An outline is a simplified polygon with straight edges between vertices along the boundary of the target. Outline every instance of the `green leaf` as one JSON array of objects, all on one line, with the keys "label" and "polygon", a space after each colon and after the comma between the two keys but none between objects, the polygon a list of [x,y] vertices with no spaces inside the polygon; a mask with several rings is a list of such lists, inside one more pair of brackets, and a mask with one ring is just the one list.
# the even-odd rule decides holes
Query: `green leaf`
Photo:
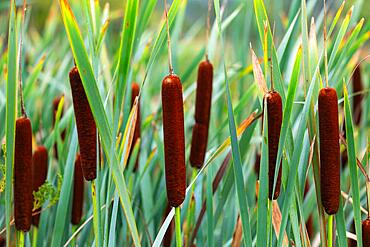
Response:
[{"label": "green leaf", "polygon": [[7,246],[10,246],[11,233],[10,226],[11,217],[12,199],[13,166],[14,162],[15,133],[16,112],[17,100],[17,37],[16,14],[15,5],[15,1],[11,0],[10,3],[8,41],[8,57],[7,70],[6,93],[6,121],[5,125],[6,143],[6,152],[5,156],[6,170],[5,199],[6,231],[6,236]]},{"label": "green leaf", "polygon": [[302,149],[302,145],[303,139],[305,133],[309,109],[311,103],[313,91],[317,82],[314,78],[309,88],[305,103],[301,113],[298,130],[296,136],[294,143],[294,149],[291,161],[291,165],[288,177],[283,206],[282,214],[282,218],[280,231],[278,239],[278,246],[282,246],[283,236],[287,223],[288,217],[288,212],[290,208],[292,199],[294,195],[294,190],[298,168],[299,161]]},{"label": "green leaf", "polygon": [[345,116],[346,137],[347,141],[347,148],[348,162],[350,170],[350,176],[351,188],[353,196],[353,207],[355,226],[357,238],[357,243],[359,247],[362,247],[362,238],[359,236],[362,236],[361,211],[360,207],[361,207],[360,199],[359,186],[358,171],[356,158],[356,154],[354,134],[353,124],[351,111],[351,107],[348,96],[348,91],[345,83],[343,83],[344,100]]},{"label": "green leaf", "polygon": [[223,59],[222,64],[223,62],[225,84],[227,96],[227,104],[229,124],[229,131],[231,139],[231,144],[232,150],[234,174],[236,186],[237,196],[239,204],[240,214],[242,222],[243,236],[245,246],[252,246],[252,241],[250,225],[249,218],[249,210],[248,203],[246,199],[244,188],[244,182],[242,169],[242,165],[239,147],[238,142],[234,115],[229,84],[228,80],[226,64],[224,58],[224,47],[222,33],[220,11],[220,5],[219,0],[214,0],[214,5],[218,27],[218,30],[221,37],[221,42],[222,46],[221,51],[221,55]]},{"label": "green leaf", "polygon": [[113,142],[112,133],[105,111],[95,78],[84,44],[82,37],[72,12],[68,3],[66,0],[60,0],[59,3],[60,3],[63,21],[71,47],[82,81],[90,106],[102,140],[102,146],[106,154],[107,162],[110,166],[114,180],[127,221],[135,246],[141,246],[135,220],[133,213],[129,196],[123,176],[118,166],[119,163],[115,153],[111,156],[110,148]]}]

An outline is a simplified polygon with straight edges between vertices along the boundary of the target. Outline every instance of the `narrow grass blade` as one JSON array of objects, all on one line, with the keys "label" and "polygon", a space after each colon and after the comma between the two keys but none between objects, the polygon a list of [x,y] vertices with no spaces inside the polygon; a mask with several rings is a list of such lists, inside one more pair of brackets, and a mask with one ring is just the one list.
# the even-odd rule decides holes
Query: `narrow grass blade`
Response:
[{"label": "narrow grass blade", "polygon": [[[229,132],[230,132],[233,161],[234,174],[238,199],[243,231],[244,243],[247,246],[251,246],[252,244],[251,232],[249,218],[249,209],[244,190],[244,182],[242,169],[242,165],[239,147],[238,142],[234,115],[229,84],[228,80],[226,64],[223,59],[224,75],[225,79],[225,84],[227,96],[227,104],[229,124]],[[214,5],[218,27],[218,29],[221,39],[222,46],[221,50],[222,56],[224,59],[224,47],[222,33],[220,11],[220,5],[219,0],[214,0]]]},{"label": "narrow grass blade", "polygon": [[64,172],[63,181],[57,208],[56,213],[53,231],[52,234],[51,246],[62,246],[62,239],[69,223],[67,219],[71,218],[67,214],[68,209],[70,204],[71,195],[74,169],[74,162],[76,157],[77,145],[77,132],[76,128],[74,128],[69,149],[66,165]]},{"label": "narrow grass blade", "polygon": [[350,176],[351,188],[353,196],[353,205],[354,219],[357,238],[357,243],[359,247],[362,247],[362,238],[359,236],[362,236],[361,213],[361,209],[359,187],[358,171],[356,157],[355,143],[352,117],[351,108],[349,101],[348,95],[348,91],[345,82],[343,85],[344,98],[345,118],[346,135],[347,141],[347,146],[348,162],[350,170]]},{"label": "narrow grass blade", "polygon": [[288,217],[288,212],[290,208],[290,204],[292,200],[292,196],[294,196],[294,189],[298,168],[299,161],[302,149],[302,144],[307,122],[309,108],[311,103],[313,91],[317,82],[315,79],[314,82],[310,85],[304,106],[302,110],[298,129],[294,143],[294,150],[293,155],[291,161],[291,165],[289,173],[288,178],[283,206],[282,215],[282,222],[278,239],[278,246],[282,246],[283,236],[287,223]]},{"label": "narrow grass blade", "polygon": [[5,125],[6,145],[6,154],[5,158],[6,168],[5,200],[6,239],[7,246],[10,246],[11,233],[10,228],[10,222],[12,203],[12,194],[13,172],[14,157],[15,137],[15,129],[17,98],[17,38],[15,1],[13,0],[10,3],[9,29],[8,48],[7,78],[6,83],[6,121]]},{"label": "narrow grass blade", "polygon": [[67,34],[78,69],[79,69],[83,85],[87,95],[102,141],[102,145],[104,150],[107,155],[107,161],[112,171],[113,177],[127,221],[135,246],[141,246],[135,220],[133,213],[129,196],[123,176],[118,166],[118,161],[115,154],[114,157],[110,157],[109,147],[110,148],[113,140],[112,135],[112,131],[109,124],[95,78],[84,44],[82,37],[73,14],[67,1],[65,0],[59,0],[64,24]]}]

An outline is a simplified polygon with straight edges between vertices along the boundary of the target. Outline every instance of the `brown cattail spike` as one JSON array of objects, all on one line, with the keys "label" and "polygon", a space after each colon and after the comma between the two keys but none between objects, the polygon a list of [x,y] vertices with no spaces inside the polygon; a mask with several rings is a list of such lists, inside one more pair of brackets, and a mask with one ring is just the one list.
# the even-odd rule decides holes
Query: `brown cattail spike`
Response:
[{"label": "brown cattail spike", "polygon": [[280,166],[277,179],[276,184],[274,195],[272,195],[274,180],[276,162],[280,135],[282,120],[282,101],[281,97],[279,93],[275,91],[270,91],[264,96],[266,100],[267,104],[268,131],[268,141],[269,163],[269,169],[268,173],[269,177],[269,199],[277,199],[280,193],[281,181],[281,164]]},{"label": "brown cattail spike", "polygon": [[[138,101],[137,112],[137,116],[134,133],[132,144],[129,156],[130,158],[135,144],[140,137],[140,104]],[[138,84],[136,83],[132,83],[132,89],[131,94],[132,98],[131,103],[131,107],[133,106],[135,99],[139,94],[140,90],[140,88]],[[138,152],[137,157],[135,163],[134,170],[132,171],[136,172],[138,168],[139,157],[139,153]]]},{"label": "brown cattail spike", "polygon": [[338,112],[338,102],[336,90],[332,88],[324,88],[320,90],[318,100],[319,126],[320,148],[320,166],[321,188],[321,197],[323,206],[326,212],[331,215],[336,213],[339,207],[340,191],[340,156],[339,135]]},{"label": "brown cattail spike", "polygon": [[[360,123],[361,122],[362,110],[361,103],[362,105],[363,96],[364,95],[360,94],[353,97],[353,110],[354,122],[357,127]],[[353,77],[353,93],[360,93],[362,90],[363,92],[363,86],[361,72],[361,68],[359,65],[354,72]]]},{"label": "brown cattail spike", "polygon": [[77,67],[74,67],[69,74],[72,93],[73,99],[73,103],[75,114],[80,149],[83,174],[86,180],[90,181],[96,179],[97,142],[96,131],[96,126],[92,112],[81,80]]},{"label": "brown cattail spike", "polygon": [[186,183],[185,154],[184,125],[183,99],[182,94],[182,85],[179,77],[175,75],[168,75],[163,79],[162,86],[162,98],[163,120],[164,143],[165,165],[165,170],[167,194],[169,204],[173,207],[177,207],[182,204],[185,197]]},{"label": "brown cattail spike", "polygon": [[365,220],[362,223],[362,238],[363,246],[366,247],[370,247],[370,220],[369,218]]},{"label": "brown cattail spike", "polygon": [[213,66],[207,59],[199,64],[198,71],[197,86],[196,95],[195,118],[195,125],[193,129],[192,138],[191,150],[190,155],[190,162],[192,166],[197,168],[201,168],[204,162],[205,155],[207,147],[209,125],[210,115],[212,96],[213,72]]},{"label": "brown cattail spike", "polygon": [[80,223],[82,216],[83,207],[84,187],[84,183],[83,172],[81,166],[81,157],[78,153],[75,161],[74,178],[73,196],[72,209],[72,213],[71,222],[73,225],[77,225]]},{"label": "brown cattail spike", "polygon": [[[48,154],[47,149],[43,146],[38,146],[33,155],[32,162],[32,170],[33,188],[33,192],[37,192],[41,186],[45,183],[47,177],[48,161]],[[34,211],[33,212],[32,220],[32,224],[37,227],[39,226],[39,223],[41,208],[40,208]]]},{"label": "brown cattail spike", "polygon": [[16,125],[14,159],[14,211],[15,225],[17,230],[26,232],[29,231],[31,224],[33,203],[32,188],[32,131],[30,118],[22,117],[16,120]]},{"label": "brown cattail spike", "polygon": [[[59,96],[54,99],[52,104],[53,110],[53,126],[55,125],[56,117],[57,112],[59,104],[62,98],[62,96]],[[54,148],[55,158],[58,159],[58,154],[57,145],[55,142]],[[63,130],[61,134],[61,139],[64,141],[66,133],[66,130]],[[60,119],[63,115],[63,109],[62,107]]]}]

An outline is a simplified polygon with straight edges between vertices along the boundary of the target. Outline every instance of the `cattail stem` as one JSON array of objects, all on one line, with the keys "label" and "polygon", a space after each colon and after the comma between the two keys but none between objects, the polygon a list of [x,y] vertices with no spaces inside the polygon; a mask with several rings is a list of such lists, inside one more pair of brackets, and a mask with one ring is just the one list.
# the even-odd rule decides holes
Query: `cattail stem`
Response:
[{"label": "cattail stem", "polygon": [[166,28],[167,34],[168,52],[168,57],[169,69],[169,73],[171,76],[174,72],[173,73],[172,59],[171,42],[170,37],[170,33],[168,19],[167,7],[167,3],[166,0],[164,0],[164,10],[165,14]]},{"label": "cattail stem", "polygon": [[328,65],[327,48],[327,27],[326,29],[327,23],[327,19],[326,4],[326,0],[324,0],[324,46],[325,68],[325,75],[326,87],[329,87],[328,78]]},{"label": "cattail stem", "polygon": [[20,33],[20,38],[19,55],[19,89],[20,97],[21,113],[23,117],[27,117],[25,109],[23,96],[22,87],[22,54],[23,40],[23,36],[25,19],[26,9],[26,5],[27,1],[25,0],[23,1],[22,14],[22,29]]},{"label": "cattail stem", "polygon": [[208,0],[208,4],[207,19],[206,37],[206,51],[205,56],[207,61],[209,61],[208,53],[209,45],[210,28],[210,22],[211,8],[212,4],[210,3],[213,1],[209,0]]},{"label": "cattail stem", "polygon": [[38,228],[36,227],[34,227],[33,230],[32,246],[33,247],[37,247],[38,232]]},{"label": "cattail stem", "polygon": [[[73,247],[76,246],[76,238],[73,238],[71,242],[71,246]],[[72,225],[72,233],[75,233],[77,229],[77,226],[76,225]]]},{"label": "cattail stem", "polygon": [[17,246],[20,247],[24,247],[24,232],[22,231],[17,231],[17,241],[18,239],[17,244]]},{"label": "cattail stem", "polygon": [[176,207],[175,210],[175,222],[176,240],[176,247],[182,247],[181,227],[181,211],[180,207]]},{"label": "cattail stem", "polygon": [[333,215],[329,215],[328,218],[328,247],[332,247],[333,245]]},{"label": "cattail stem", "polygon": [[102,246],[102,241],[100,229],[100,218],[99,201],[96,188],[95,180],[94,179],[91,183],[92,194],[93,206],[93,224],[96,247],[97,246],[99,247]]}]

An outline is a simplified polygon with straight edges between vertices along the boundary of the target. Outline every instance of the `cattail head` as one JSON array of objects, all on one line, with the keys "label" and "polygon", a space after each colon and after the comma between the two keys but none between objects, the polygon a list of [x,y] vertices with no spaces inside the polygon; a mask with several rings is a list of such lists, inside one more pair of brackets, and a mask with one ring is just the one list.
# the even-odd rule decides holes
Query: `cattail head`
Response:
[{"label": "cattail head", "polygon": [[[48,161],[48,154],[47,149],[43,146],[38,146],[33,155],[32,162],[32,170],[33,190],[34,192],[38,191],[41,186],[45,183],[47,177]],[[40,214],[41,209],[38,209],[34,211],[33,210],[32,223],[34,226],[38,227],[39,224]]]},{"label": "cattail head", "polygon": [[196,93],[195,116],[195,124],[193,128],[191,149],[190,156],[190,162],[192,166],[199,169],[203,166],[207,146],[210,115],[212,96],[213,72],[213,66],[207,59],[199,64],[198,71],[197,86]]},{"label": "cattail head", "polygon": [[264,97],[266,101],[267,105],[268,132],[268,139],[269,165],[269,169],[268,173],[269,177],[269,199],[277,199],[280,193],[281,181],[281,172],[282,166],[280,165],[274,194],[272,195],[274,180],[276,162],[280,135],[282,120],[282,101],[281,97],[279,93],[275,91],[269,91]]},{"label": "cattail head", "polygon": [[77,67],[74,67],[69,74],[71,88],[77,128],[79,145],[80,145],[81,160],[81,164],[84,176],[86,180],[90,181],[96,178],[97,147],[96,125],[84,88]]},{"label": "cattail head", "polygon": [[[361,121],[362,112],[362,108],[361,103],[362,105],[363,95],[361,94],[357,95],[356,94],[353,98],[353,111],[354,121],[355,125],[359,125]],[[354,72],[353,77],[353,93],[360,93],[362,90],[363,92],[363,85],[361,73],[361,68],[359,65]]]},{"label": "cattail head", "polygon": [[213,66],[209,61],[205,60],[199,64],[197,81],[196,98],[195,119],[196,123],[199,123],[208,125],[210,117],[210,113],[212,96],[213,72]]},{"label": "cattail head", "polygon": [[[137,112],[137,117],[135,127],[134,134],[132,142],[132,145],[129,156],[130,158],[135,144],[140,137],[140,105],[138,101]],[[139,94],[140,90],[140,86],[136,83],[132,83],[132,87],[131,96],[132,94],[131,101],[131,107],[132,107],[136,98]],[[139,157],[139,152],[138,154],[135,163],[134,170],[133,170],[134,172],[137,171],[138,167]]]},{"label": "cattail head", "polygon": [[182,204],[185,197],[186,183],[185,154],[184,125],[183,99],[182,94],[182,85],[179,77],[175,75],[168,75],[163,79],[162,86],[162,99],[163,121],[164,143],[165,165],[165,171],[167,194],[169,204],[173,207],[177,207]]},{"label": "cattail head", "polygon": [[72,213],[71,222],[73,225],[77,225],[80,223],[82,216],[83,207],[84,187],[84,181],[82,167],[81,158],[80,154],[77,154],[75,162],[74,173],[74,179],[73,194],[72,209]]},{"label": "cattail head", "polygon": [[5,247],[6,245],[6,241],[4,237],[0,236],[0,247]]},{"label": "cattail head", "polygon": [[365,220],[362,223],[362,238],[363,246],[365,247],[369,247],[370,245],[370,220],[369,218]]},{"label": "cattail head", "polygon": [[22,117],[17,119],[16,124],[14,158],[14,211],[15,225],[17,230],[26,232],[29,231],[31,224],[33,203],[32,186],[32,131],[30,118]]},{"label": "cattail head", "polygon": [[318,103],[320,148],[320,166],[321,188],[321,196],[323,207],[328,214],[335,214],[337,211],[339,206],[340,192],[340,156],[339,135],[338,112],[338,102],[336,90],[332,88],[322,88],[319,93]]},{"label": "cattail head", "polygon": [[204,162],[207,147],[208,133],[208,126],[203,124],[195,123],[194,128],[193,126],[192,138],[190,156],[190,163],[191,163],[193,167],[195,167],[199,169],[201,168]]}]

